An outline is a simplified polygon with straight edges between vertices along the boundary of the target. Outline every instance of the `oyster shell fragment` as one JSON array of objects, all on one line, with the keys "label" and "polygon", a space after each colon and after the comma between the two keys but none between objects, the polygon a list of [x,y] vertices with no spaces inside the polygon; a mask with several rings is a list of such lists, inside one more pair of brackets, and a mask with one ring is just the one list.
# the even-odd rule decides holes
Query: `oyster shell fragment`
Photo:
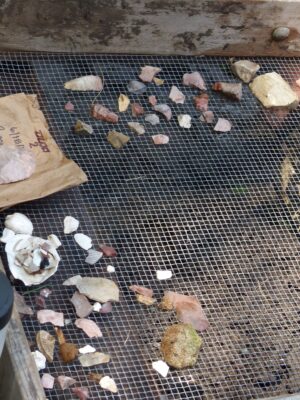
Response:
[{"label": "oyster shell fragment", "polygon": [[27,286],[40,284],[52,276],[57,270],[59,264],[60,258],[55,248],[50,242],[39,237],[35,237],[24,234],[17,234],[5,245],[5,250],[7,255],[8,265],[11,272],[15,279],[19,279]]}]

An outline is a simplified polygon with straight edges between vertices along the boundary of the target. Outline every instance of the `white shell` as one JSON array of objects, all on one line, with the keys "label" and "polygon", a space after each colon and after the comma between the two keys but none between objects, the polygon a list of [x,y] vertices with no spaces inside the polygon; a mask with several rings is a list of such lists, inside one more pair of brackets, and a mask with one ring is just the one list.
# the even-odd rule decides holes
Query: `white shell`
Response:
[{"label": "white shell", "polygon": [[[7,255],[8,265],[11,272],[15,279],[21,280],[26,286],[37,285],[43,282],[52,276],[57,270],[59,264],[60,258],[57,252],[50,242],[41,238],[23,234],[17,234],[5,245],[5,250]],[[24,268],[29,266],[28,261],[30,253],[35,253],[35,250],[41,248],[39,247],[44,244],[49,245],[50,265],[44,269],[40,269],[38,264],[37,269],[38,273],[31,274]],[[32,265],[35,259],[31,259]],[[37,257],[35,257],[36,261]]]},{"label": "white shell", "polygon": [[24,234],[28,234],[31,235],[33,231],[33,225],[29,218],[23,214],[19,213],[15,213],[7,216],[4,223],[6,228],[10,229],[16,233]]},{"label": "white shell", "polygon": [[117,393],[118,391],[117,387],[114,380],[108,376],[104,376],[100,381],[99,383],[101,387],[102,388],[109,391],[113,393]]},{"label": "white shell", "polygon": [[165,377],[167,376],[169,371],[169,367],[164,361],[160,360],[158,361],[152,362],[152,366],[154,370],[158,372],[161,376]]},{"label": "white shell", "polygon": [[191,116],[187,114],[181,114],[177,116],[178,122],[180,126],[180,127],[188,129],[191,128]]},{"label": "white shell", "polygon": [[166,280],[171,278],[172,276],[172,271],[168,270],[157,270],[156,273],[157,279],[160,280]]},{"label": "white shell", "polygon": [[87,345],[79,349],[79,353],[82,354],[94,353],[96,350],[95,348],[89,345]]},{"label": "white shell", "polygon": [[95,302],[92,307],[93,311],[98,312],[101,310],[102,306],[99,302]]},{"label": "white shell", "polygon": [[88,251],[88,255],[85,260],[85,262],[91,265],[93,265],[97,263],[103,255],[103,253],[92,249],[89,249]]},{"label": "white shell", "polygon": [[73,217],[71,216],[66,216],[64,220],[64,233],[66,234],[68,234],[72,233],[78,229],[79,225],[79,221]]},{"label": "white shell", "polygon": [[31,353],[34,359],[36,366],[38,370],[39,371],[46,368],[46,358],[42,353],[37,350],[33,352],[31,352]]},{"label": "white shell", "polygon": [[115,271],[115,267],[111,265],[108,265],[107,268],[107,272],[110,273],[114,273]]},{"label": "white shell", "polygon": [[92,246],[92,242],[91,238],[86,235],[85,235],[81,233],[78,233],[74,235],[74,238],[76,242],[79,246],[85,250],[89,250]]},{"label": "white shell", "polygon": [[56,249],[62,245],[62,244],[58,237],[54,234],[50,234],[47,239],[48,239],[48,241],[52,244],[55,249]]},{"label": "white shell", "polygon": [[15,232],[10,229],[6,228],[5,227],[2,233],[2,237],[0,239],[1,242],[6,243],[10,241],[15,235]]}]

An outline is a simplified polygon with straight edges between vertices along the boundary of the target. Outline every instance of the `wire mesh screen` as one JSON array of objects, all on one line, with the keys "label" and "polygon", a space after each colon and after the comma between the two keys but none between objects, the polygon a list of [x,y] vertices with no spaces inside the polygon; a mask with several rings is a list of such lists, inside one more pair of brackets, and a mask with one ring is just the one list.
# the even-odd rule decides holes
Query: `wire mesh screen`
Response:
[{"label": "wire mesh screen", "polygon": [[[286,116],[270,113],[263,109],[245,85],[241,102],[233,102],[209,90],[210,108],[217,116],[227,118],[233,122],[232,132],[225,134],[215,134],[211,125],[200,122],[192,100],[197,91],[181,85],[183,73],[199,70],[209,87],[216,81],[234,81],[226,58],[87,55],[11,53],[0,55],[0,95],[6,95],[17,92],[36,93],[54,138],[68,157],[76,161],[88,175],[89,182],[79,187],[8,210],[23,212],[34,222],[34,235],[45,237],[51,233],[57,234],[64,244],[59,250],[62,260],[58,271],[47,283],[53,292],[46,302],[48,308],[61,312],[73,322],[64,328],[65,338],[79,345],[91,344],[98,350],[111,355],[111,362],[103,366],[82,368],[79,361],[63,366],[56,351],[54,362],[44,370],[54,376],[67,375],[76,379],[80,385],[89,387],[91,399],[206,399],[253,399],[300,391],[300,305],[299,301],[300,281],[299,266],[300,246],[296,227],[280,196],[280,167],[287,143],[293,138],[296,150],[299,145],[299,113],[295,111]],[[165,83],[161,87],[149,84],[147,94],[155,94],[160,102],[166,102],[171,85],[176,84],[187,97],[185,105],[170,104],[174,115],[170,122],[163,120],[156,127],[145,123],[146,134],[137,138],[128,131],[127,124],[132,118],[129,112],[122,114],[118,124],[113,125],[91,119],[89,109],[96,94],[64,91],[63,82],[88,73],[104,76],[105,88],[98,100],[113,110],[117,110],[117,99],[120,93],[126,93],[129,79],[135,79],[143,65],[160,66]],[[203,346],[196,366],[186,370],[171,370],[167,378],[162,378],[152,369],[151,362],[160,359],[159,343],[165,328],[176,321],[175,316],[152,307],[148,308],[138,303],[128,289],[131,284],[140,284],[154,289],[155,297],[161,298],[164,290],[171,290],[190,295],[196,295],[205,309],[212,327],[203,334]],[[65,279],[76,274],[107,277],[116,281],[121,288],[121,302],[114,306],[112,314],[90,316],[101,328],[104,338],[90,339],[74,325],[75,312],[70,300],[75,288],[61,286]],[[114,246],[119,256],[112,260],[103,259],[93,267],[83,262],[87,253],[76,245],[72,235],[63,235],[63,219],[68,214],[80,220],[80,232],[91,236],[95,245],[105,242]],[[275,70],[291,82],[300,76],[300,61],[280,59],[256,59],[261,66],[261,73]],[[109,374],[116,382],[120,392],[114,396],[86,378],[91,371]],[[113,128],[133,138],[122,151],[114,150],[106,140],[106,133]],[[43,328],[34,317],[25,317],[23,323],[28,341],[34,344],[36,332]],[[78,137],[71,131],[77,118],[91,124],[96,132],[88,137]],[[62,391],[56,384],[53,390],[46,390],[47,399],[74,399],[70,390]],[[171,137],[168,145],[155,148],[150,136],[156,133],[166,133]],[[192,128],[187,130],[178,127],[176,115],[188,112],[192,117]],[[170,269],[173,273],[172,280],[158,281],[155,274],[157,269]],[[64,105],[69,99],[76,106],[73,113],[64,111]],[[137,99],[147,111],[151,111],[146,95]],[[26,295],[26,301],[35,309],[35,293]],[[106,268],[109,263],[117,269],[114,275],[108,274]],[[23,294],[27,289],[17,284],[18,291]],[[53,335],[53,326],[45,327]]]}]

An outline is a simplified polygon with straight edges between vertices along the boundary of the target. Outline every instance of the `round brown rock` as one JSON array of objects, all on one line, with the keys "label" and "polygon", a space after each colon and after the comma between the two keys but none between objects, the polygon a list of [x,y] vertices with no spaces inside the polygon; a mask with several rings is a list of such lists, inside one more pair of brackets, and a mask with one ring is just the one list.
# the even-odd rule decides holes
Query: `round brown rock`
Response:
[{"label": "round brown rock", "polygon": [[194,366],[197,361],[198,356],[200,348],[202,344],[202,340],[199,336],[194,328],[189,324],[180,323],[182,324],[175,324],[170,326],[165,330],[163,338],[160,346],[161,352],[166,363],[175,368],[180,369]]}]

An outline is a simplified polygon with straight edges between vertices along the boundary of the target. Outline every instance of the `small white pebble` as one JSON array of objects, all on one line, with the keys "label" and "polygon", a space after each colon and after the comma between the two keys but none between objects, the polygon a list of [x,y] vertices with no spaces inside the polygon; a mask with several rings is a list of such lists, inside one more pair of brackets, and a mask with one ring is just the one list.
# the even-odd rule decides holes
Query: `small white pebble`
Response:
[{"label": "small white pebble", "polygon": [[98,312],[101,310],[102,306],[99,302],[95,302],[92,307],[93,311]]},{"label": "small white pebble", "polygon": [[37,350],[33,352],[31,352],[31,353],[34,359],[36,366],[38,370],[39,371],[45,368],[46,368],[46,358],[42,353]]},{"label": "small white pebble", "polygon": [[64,232],[65,234],[69,234],[77,230],[79,226],[79,221],[73,217],[71,216],[66,216],[64,220]]},{"label": "small white pebble", "polygon": [[169,367],[164,361],[160,360],[158,361],[152,362],[152,366],[154,370],[158,372],[161,376],[165,377],[167,376],[169,371]]},{"label": "small white pebble", "polygon": [[191,116],[187,114],[181,114],[177,116],[178,122],[181,128],[182,127],[187,129],[191,128]]},{"label": "small white pebble", "polygon": [[92,246],[92,239],[88,236],[84,234],[80,233],[76,233],[74,236],[74,238],[76,242],[79,246],[85,250],[89,250]]},{"label": "small white pebble", "polygon": [[111,265],[108,265],[107,268],[107,272],[110,273],[114,273],[115,271],[115,267]]},{"label": "small white pebble", "polygon": [[97,350],[95,348],[89,345],[87,345],[79,349],[79,353],[84,354],[93,353]]},{"label": "small white pebble", "polygon": [[157,269],[156,274],[158,280],[163,280],[170,279],[172,276],[172,271],[168,270],[158,270]]},{"label": "small white pebble", "polygon": [[65,319],[64,322],[65,326],[70,325],[72,322],[72,320],[70,319]]}]

